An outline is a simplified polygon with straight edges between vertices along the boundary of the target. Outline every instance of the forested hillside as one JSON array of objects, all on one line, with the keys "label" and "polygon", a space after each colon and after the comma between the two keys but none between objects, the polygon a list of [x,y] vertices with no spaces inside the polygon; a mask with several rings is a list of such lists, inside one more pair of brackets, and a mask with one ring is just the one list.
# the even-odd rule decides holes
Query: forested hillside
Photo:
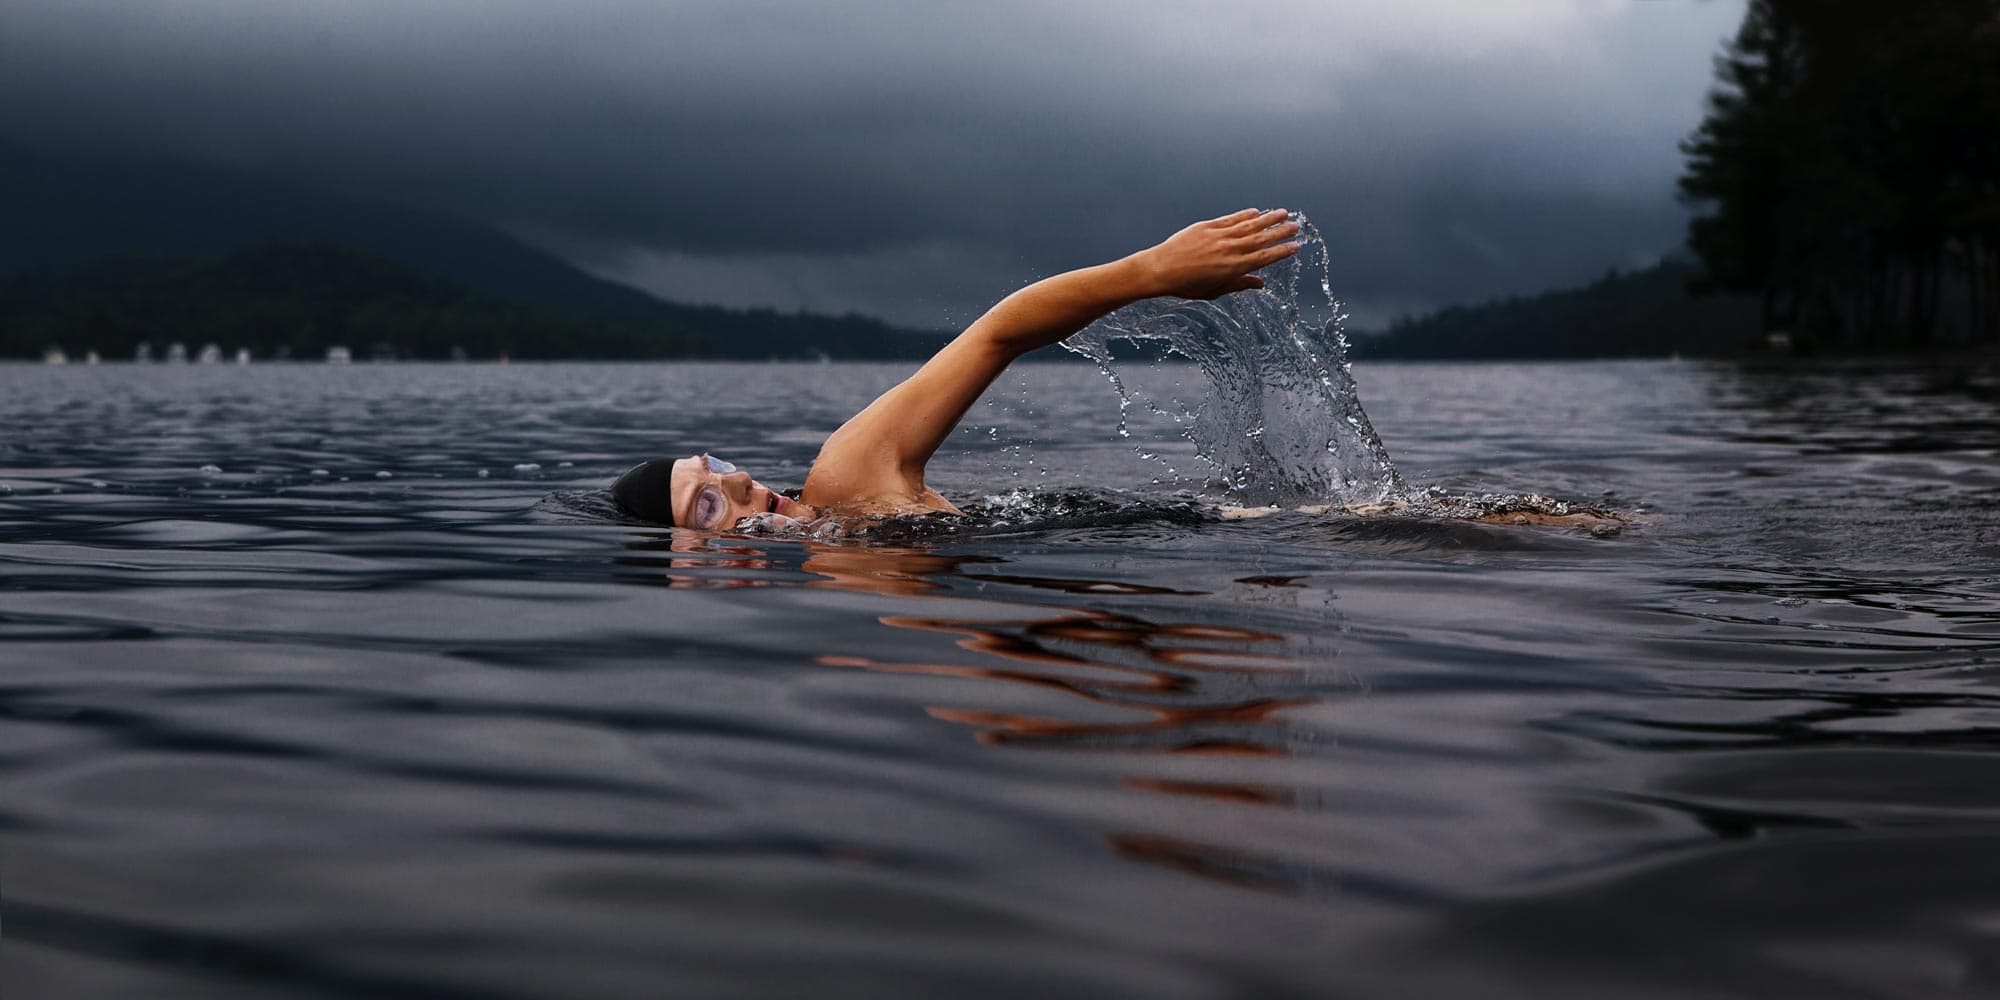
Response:
[{"label": "forested hillside", "polygon": [[605,320],[501,300],[367,253],[325,243],[274,241],[252,245],[213,260],[135,257],[114,258],[51,275],[31,274],[0,280],[0,356],[28,357],[55,346],[77,354],[93,349],[108,357],[129,358],[142,342],[157,352],[178,341],[191,351],[211,342],[228,351],[246,347],[259,357],[320,358],[330,346],[346,346],[357,356],[440,358],[462,356],[662,358],[712,353],[711,342],[689,331],[659,322]]},{"label": "forested hillside", "polygon": [[[390,322],[394,329],[348,334],[358,355],[366,344],[412,342],[407,352],[422,355],[449,339],[476,351],[472,325],[491,323],[483,342],[515,344],[515,357],[665,357],[698,351],[723,358],[811,357],[908,358],[927,356],[941,343],[937,335],[898,328],[869,317],[732,309],[665,302],[635,289],[603,280],[491,228],[303,190],[253,176],[169,165],[62,161],[0,146],[0,280],[13,288],[9,314],[0,315],[0,350],[13,357],[36,356],[48,345],[81,351],[92,338],[165,335],[133,332],[143,327],[183,323],[184,313],[145,316],[168,292],[161,286],[178,267],[220,282],[215,266],[227,271],[255,264],[236,256],[252,246],[265,258],[276,244],[319,245],[329,266],[352,270],[363,257],[404,269],[407,281],[430,277],[478,298],[446,318],[434,301],[421,307],[372,297],[368,315],[347,308],[338,315]],[[308,340],[328,336],[327,301],[278,304],[268,292],[205,305],[203,317],[247,325],[220,332],[175,334],[190,341],[223,343],[239,336],[252,348],[308,335],[260,322],[271,314],[321,316]],[[110,296],[85,308],[84,291]],[[96,348],[110,356],[108,340]]]},{"label": "forested hillside", "polygon": [[1720,356],[1751,350],[1761,343],[1755,301],[1739,296],[1694,297],[1687,288],[1698,272],[1691,264],[1671,260],[1648,269],[1624,274],[1610,273],[1586,287],[1443,310],[1420,319],[1397,321],[1384,335],[1354,338],[1356,357],[1391,358],[1528,359],[1693,356]]}]

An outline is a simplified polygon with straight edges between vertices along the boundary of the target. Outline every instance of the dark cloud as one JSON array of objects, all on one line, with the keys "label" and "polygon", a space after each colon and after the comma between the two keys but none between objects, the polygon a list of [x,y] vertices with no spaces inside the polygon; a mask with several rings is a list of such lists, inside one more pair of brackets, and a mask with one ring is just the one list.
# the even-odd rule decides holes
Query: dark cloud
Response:
[{"label": "dark cloud", "polygon": [[1365,323],[1429,305],[1544,287],[1651,258],[1678,242],[1683,215],[1670,198],[1676,140],[1695,124],[1713,50],[1741,14],[1741,2],[1514,0],[1508,4],[1271,2],[1240,18],[1188,3],[955,5],[887,0],[838,4],[597,0],[575,3],[328,2],[0,0],[0,136],[59,152],[133,153],[249,168],[492,222],[607,273],[682,299],[871,311],[926,325],[961,321],[999,292],[1032,276],[1124,252],[1194,219],[1246,205],[1286,204],[1312,213],[1329,235],[1339,286]]}]

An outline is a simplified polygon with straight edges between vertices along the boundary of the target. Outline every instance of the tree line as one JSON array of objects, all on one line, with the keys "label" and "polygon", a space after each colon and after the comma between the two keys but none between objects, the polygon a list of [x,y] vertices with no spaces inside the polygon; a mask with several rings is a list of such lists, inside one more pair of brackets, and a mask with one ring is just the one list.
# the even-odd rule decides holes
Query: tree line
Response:
[{"label": "tree line", "polygon": [[1704,267],[1695,289],[1747,293],[1757,298],[1765,331],[1786,331],[1800,344],[1862,350],[1923,349],[1950,344],[2000,345],[2000,0],[1918,0],[1892,5],[1866,0],[1750,0],[1742,26],[1716,63],[1717,78],[1702,125],[1681,145],[1686,161],[1678,192],[1700,213],[1690,222],[1689,245]]},{"label": "tree line", "polygon": [[1693,262],[1673,257],[1651,267],[1629,272],[1609,271],[1589,285],[1467,306],[1449,307],[1419,318],[1397,318],[1382,336],[1357,335],[1352,342],[1353,356],[1360,359],[1528,359],[1728,356],[1758,348],[1755,302],[1737,295],[1689,296],[1688,287],[1700,272]]}]

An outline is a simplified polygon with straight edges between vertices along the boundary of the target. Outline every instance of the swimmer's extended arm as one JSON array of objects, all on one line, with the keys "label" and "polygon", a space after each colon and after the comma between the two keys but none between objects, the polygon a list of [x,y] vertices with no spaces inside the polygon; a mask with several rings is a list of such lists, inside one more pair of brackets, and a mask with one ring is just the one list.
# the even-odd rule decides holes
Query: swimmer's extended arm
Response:
[{"label": "swimmer's extended arm", "polygon": [[1160,244],[1117,261],[1065,273],[1026,286],[997,303],[904,382],[884,393],[827,439],[808,482],[808,503],[872,498],[893,488],[883,477],[902,480],[893,486],[920,491],[926,462],[999,373],[1023,354],[1058,342],[1119,307],[1157,296],[1209,299],[1263,285],[1251,272],[1295,254],[1298,246],[1288,240],[1299,231],[1284,210],[1247,210],[1191,225]]}]

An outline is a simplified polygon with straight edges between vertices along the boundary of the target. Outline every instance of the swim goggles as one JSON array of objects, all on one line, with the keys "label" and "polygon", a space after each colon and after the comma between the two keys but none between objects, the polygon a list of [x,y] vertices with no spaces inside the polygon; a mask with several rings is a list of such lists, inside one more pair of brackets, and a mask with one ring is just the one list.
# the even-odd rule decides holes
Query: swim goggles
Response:
[{"label": "swim goggles", "polygon": [[[728,526],[723,523],[729,509],[729,502],[718,486],[711,482],[703,485],[690,503],[688,520],[689,526],[705,530],[719,531]],[[702,460],[705,470],[715,476],[727,475],[740,471],[732,464],[704,453],[698,456]]]}]

